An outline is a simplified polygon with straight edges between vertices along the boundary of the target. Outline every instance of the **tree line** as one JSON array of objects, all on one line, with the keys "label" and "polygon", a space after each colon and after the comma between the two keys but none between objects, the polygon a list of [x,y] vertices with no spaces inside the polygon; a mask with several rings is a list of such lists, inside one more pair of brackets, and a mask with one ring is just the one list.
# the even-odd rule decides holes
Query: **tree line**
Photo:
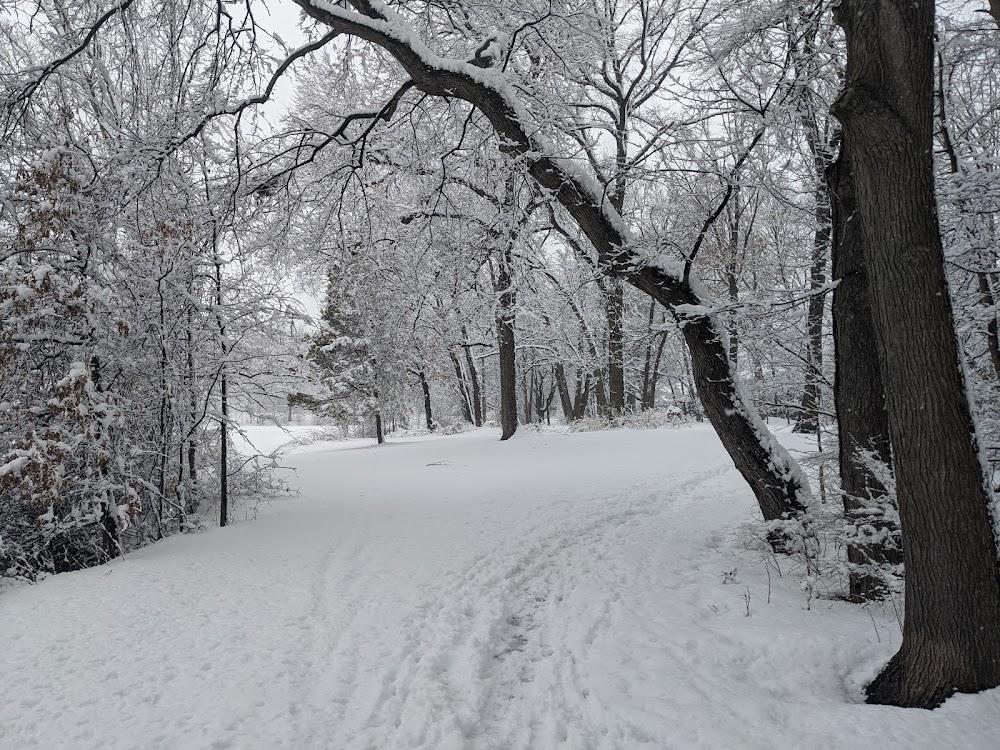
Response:
[{"label": "tree line", "polygon": [[[867,690],[871,702],[934,707],[956,690],[970,692],[1000,684],[1000,571],[988,450],[995,444],[1000,355],[995,294],[998,126],[994,75],[998,23],[988,12],[924,0],[718,3],[714,0],[515,0],[505,4],[297,0],[304,44],[292,50],[257,2],[19,2],[2,22],[4,87],[0,396],[0,559],[10,575],[82,567],[191,525],[210,506],[225,524],[230,496],[257,463],[230,450],[238,413],[304,407],[348,428],[371,421],[379,441],[392,425],[498,422],[503,440],[530,422],[684,412],[709,421],[757,500],[771,547],[788,554],[809,546],[831,505],[838,505],[850,599],[885,597],[906,571],[903,647]],[[810,477],[772,435],[766,418],[780,414],[837,451],[837,477]],[[325,296],[315,327],[307,326],[290,284],[310,284]],[[263,107],[293,73],[296,98],[282,113]]]}]

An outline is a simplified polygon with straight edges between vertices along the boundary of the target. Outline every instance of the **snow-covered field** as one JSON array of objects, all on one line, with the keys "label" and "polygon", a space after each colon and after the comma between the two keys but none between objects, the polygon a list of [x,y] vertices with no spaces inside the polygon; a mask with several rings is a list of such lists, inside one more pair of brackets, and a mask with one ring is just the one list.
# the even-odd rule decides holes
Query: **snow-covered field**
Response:
[{"label": "snow-covered field", "polygon": [[[290,456],[302,496],[278,499],[253,521],[167,540],[101,568],[58,576],[0,594],[0,747],[5,749],[228,748],[241,749],[544,748],[964,748],[1000,748],[1000,689],[976,696],[958,696],[934,712],[866,706],[860,700],[860,687],[898,646],[899,629],[891,615],[829,600],[807,602],[794,576],[771,574],[770,591],[764,565],[736,541],[736,529],[753,514],[753,499],[710,430],[699,427],[673,430],[524,434],[502,445],[492,432],[368,445],[331,445]],[[722,582],[734,567],[736,582]]]}]

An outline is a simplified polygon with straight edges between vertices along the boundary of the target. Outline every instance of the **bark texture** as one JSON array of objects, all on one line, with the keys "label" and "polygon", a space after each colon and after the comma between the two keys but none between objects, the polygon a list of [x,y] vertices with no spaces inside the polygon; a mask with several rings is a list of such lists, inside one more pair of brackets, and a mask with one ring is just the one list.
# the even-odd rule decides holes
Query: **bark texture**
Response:
[{"label": "bark texture", "polygon": [[498,265],[496,279],[496,290],[498,294],[498,305],[496,319],[499,355],[501,440],[509,439],[516,431],[518,423],[517,408],[517,388],[515,336],[515,318],[516,294],[511,273],[511,264],[512,260],[509,247],[506,247]]},{"label": "bark texture", "polygon": [[[815,216],[816,224],[810,269],[810,296],[807,309],[807,324],[808,344],[805,383],[800,412],[793,431],[800,433],[815,433],[819,427],[820,387],[823,362],[823,324],[825,297],[821,292],[827,281],[827,255],[830,242],[831,224],[829,197],[825,188],[817,186]],[[821,159],[816,158],[818,169],[822,171]]]},{"label": "bark texture", "polygon": [[421,369],[418,374],[422,390],[426,426],[429,431],[433,431],[435,427],[432,410],[432,403],[429,385],[426,375]]},{"label": "bark texture", "polygon": [[955,692],[975,692],[1000,684],[1000,571],[986,485],[979,457],[953,321],[935,204],[932,157],[934,0],[842,0],[837,15],[847,37],[848,61],[845,87],[833,108],[844,129],[844,147],[854,169],[880,367],[885,382],[890,438],[893,446],[906,569],[905,619],[901,649],[868,689],[868,702],[932,708]]},{"label": "bark texture", "polygon": [[[888,507],[891,502],[886,489],[863,457],[866,453],[891,468],[892,460],[884,390],[878,356],[864,255],[864,235],[857,211],[853,178],[847,154],[843,154],[827,173],[833,220],[833,274],[838,283],[834,291],[832,304],[835,363],[834,399],[839,431],[839,468],[845,515],[848,521],[873,530],[870,541],[848,544],[847,555],[849,563],[860,566],[876,563],[898,564],[902,562],[902,548],[895,522],[870,510]],[[850,573],[849,596],[854,602],[880,598],[885,592],[880,579],[859,570]]]},{"label": "bark texture", "polygon": [[606,312],[608,327],[608,404],[611,415],[621,415],[625,408],[624,352],[623,336],[624,314],[624,287],[620,279],[611,279],[606,294]]}]

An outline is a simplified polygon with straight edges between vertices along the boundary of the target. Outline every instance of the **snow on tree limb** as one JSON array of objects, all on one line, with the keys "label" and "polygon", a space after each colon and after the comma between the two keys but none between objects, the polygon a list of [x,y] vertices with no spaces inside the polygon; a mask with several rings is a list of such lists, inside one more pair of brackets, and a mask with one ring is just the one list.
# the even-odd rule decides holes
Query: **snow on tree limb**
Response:
[{"label": "snow on tree limb", "polygon": [[[653,285],[665,285],[683,293],[680,266],[657,259],[657,267],[638,256],[632,234],[595,179],[577,166],[571,159],[556,155],[556,147],[540,132],[540,128],[501,71],[480,66],[478,58],[468,61],[440,57],[423,42],[403,19],[379,2],[352,0],[353,11],[319,0],[294,0],[312,17],[338,31],[358,37],[388,51],[406,71],[418,89],[435,96],[459,98],[472,104],[487,117],[501,141],[501,150],[523,158],[531,175],[545,190],[550,191],[572,216],[597,251],[602,268],[608,272],[626,277],[648,292]],[[669,305],[689,300],[665,301]],[[683,291],[685,297],[692,293],[689,288]]]}]

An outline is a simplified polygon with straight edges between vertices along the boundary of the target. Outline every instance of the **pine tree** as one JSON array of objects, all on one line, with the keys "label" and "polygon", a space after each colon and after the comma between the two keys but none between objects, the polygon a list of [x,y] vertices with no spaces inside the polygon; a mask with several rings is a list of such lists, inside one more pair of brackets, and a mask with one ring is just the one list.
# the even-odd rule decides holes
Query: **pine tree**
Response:
[{"label": "pine tree", "polygon": [[330,272],[325,304],[321,316],[317,333],[311,337],[307,357],[315,368],[317,377],[322,387],[322,395],[291,394],[295,403],[304,405],[322,417],[346,426],[374,416],[378,441],[383,442],[379,392],[379,367],[367,330],[366,322],[358,303],[362,286],[339,264]]}]

